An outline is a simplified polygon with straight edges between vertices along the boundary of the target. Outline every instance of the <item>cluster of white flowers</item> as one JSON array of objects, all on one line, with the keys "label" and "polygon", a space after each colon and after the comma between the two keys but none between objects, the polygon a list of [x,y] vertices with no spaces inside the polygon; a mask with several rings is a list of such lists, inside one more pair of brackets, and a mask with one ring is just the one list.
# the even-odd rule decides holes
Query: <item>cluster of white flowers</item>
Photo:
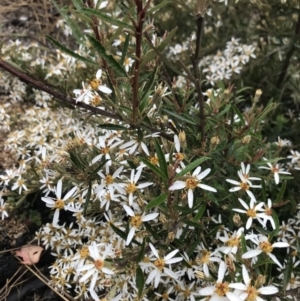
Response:
[{"label": "cluster of white flowers", "polygon": [[[297,248],[296,241],[299,229],[300,207],[295,218],[279,224],[272,200],[263,196],[263,183],[275,187],[293,171],[297,169],[300,153],[291,150],[289,171],[271,159],[258,160],[259,167],[241,162],[236,179],[215,179],[212,165],[186,161],[185,147],[181,147],[182,139],[171,130],[167,133],[174,136],[174,143],[165,141],[155,133],[145,133],[142,140],[138,131],[121,131],[97,127],[99,120],[97,116],[92,116],[88,122],[67,108],[54,111],[48,104],[51,99],[47,94],[32,90],[37,105],[26,110],[20,119],[27,127],[9,132],[6,144],[18,161],[18,167],[9,169],[0,175],[0,184],[19,194],[40,190],[42,194],[41,200],[53,211],[53,222],[42,226],[36,235],[40,244],[51,250],[56,259],[50,268],[51,282],[57,288],[70,292],[75,292],[78,299],[110,300],[115,301],[152,300],[156,298],[161,300],[262,301],[261,295],[275,295],[282,287],[282,274],[287,262],[284,258],[292,248],[293,255]],[[243,45],[233,38],[222,53],[204,58],[199,64],[212,86],[217,80],[230,79],[234,73],[238,73],[254,54],[254,45]],[[103,98],[107,98],[114,92],[103,81],[105,75],[100,68],[92,80],[73,91],[76,101],[99,107]],[[39,60],[33,61],[30,66],[41,66],[47,79],[61,74],[86,66],[57,50],[56,57],[58,63],[49,69],[46,56],[41,54]],[[218,196],[221,186],[226,188],[227,198],[233,202],[225,205],[226,213],[238,212],[230,220],[217,213],[211,215],[206,208],[213,198],[219,202]],[[12,100],[21,101],[26,89],[18,82],[12,82],[7,76],[7,83],[12,83],[16,90],[8,84],[5,89],[13,91]],[[10,116],[6,112],[6,106],[0,106],[0,118],[4,130],[10,130]],[[149,96],[150,100],[168,95],[167,88],[159,84],[154,94]],[[280,267],[281,274],[277,277],[268,275],[268,263]],[[2,220],[7,217],[7,204],[0,196],[0,211]],[[85,166],[79,173],[81,182],[76,180],[72,163]],[[127,129],[128,125],[101,118],[101,124],[118,125]],[[70,224],[62,223],[62,211],[66,211],[74,221]],[[124,65],[127,73],[133,63],[133,59],[125,58]],[[125,40],[121,34],[112,44],[118,48]],[[156,106],[152,106],[150,116],[161,118]],[[278,139],[277,147],[291,146],[289,141]],[[266,265],[265,275],[258,275],[256,268]],[[181,52],[184,47],[177,46],[169,50],[174,54]],[[72,151],[75,147],[83,147],[77,158]],[[69,28],[64,26],[65,34],[70,35]],[[158,175],[164,180],[162,185],[157,179]],[[29,176],[29,170],[34,170],[34,176]],[[276,248],[284,248],[283,252],[277,252]],[[185,243],[191,238],[193,245]],[[268,170],[271,177],[261,170]],[[25,50],[36,49],[34,45]],[[235,187],[227,187],[228,183]]]}]

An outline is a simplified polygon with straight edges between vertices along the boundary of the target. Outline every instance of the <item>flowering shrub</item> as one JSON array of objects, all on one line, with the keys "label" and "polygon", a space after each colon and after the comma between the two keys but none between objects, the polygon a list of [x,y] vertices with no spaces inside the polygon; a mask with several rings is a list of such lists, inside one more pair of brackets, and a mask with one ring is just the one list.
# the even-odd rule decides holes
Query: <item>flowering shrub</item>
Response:
[{"label": "flowering shrub", "polygon": [[[253,88],[243,86],[255,61],[264,59],[264,53],[272,54],[274,44],[259,46],[260,38],[248,34],[245,39],[227,35],[222,50],[213,51],[201,44],[202,37],[210,47],[214,42],[213,32],[222,27],[221,10],[227,13],[244,5],[255,11],[268,12],[262,0],[254,3],[195,0],[182,3],[182,14],[194,14],[195,31],[181,44],[171,44],[177,29],[159,35],[153,21],[169,1],[160,2],[136,0],[114,5],[105,1],[73,1],[77,14],[58,23],[67,37],[72,34],[79,44],[76,51],[49,37],[58,50],[49,56],[35,44],[23,46],[18,40],[3,47],[0,66],[34,88],[30,91],[15,77],[3,72],[2,80],[12,102],[28,101],[28,92],[34,103],[22,115],[8,114],[9,104],[0,106],[1,130],[9,132],[5,147],[16,157],[17,165],[0,175],[1,183],[5,188],[0,199],[0,212],[3,220],[9,215],[7,196],[11,206],[26,202],[26,195],[36,194],[54,214],[50,222],[42,226],[36,235],[39,244],[51,250],[56,259],[50,268],[51,282],[54,287],[82,299],[107,300],[262,300],[270,295],[278,300],[291,300],[295,297],[290,293],[298,284],[299,213],[297,180],[300,155],[290,140],[278,138],[276,142],[267,139],[272,135],[270,127],[279,105],[276,101],[264,98],[264,87],[270,94],[270,88],[253,81]],[[8,64],[9,60],[37,70],[42,80],[37,80]],[[63,77],[70,78],[69,97],[55,88]],[[288,87],[297,76],[292,65],[280,82]],[[284,11],[297,6],[299,16],[299,2],[272,1]],[[297,120],[286,108],[276,116],[289,113],[291,127],[296,127]],[[276,133],[284,122],[277,121],[272,124]],[[296,87],[290,91],[290,97],[296,97],[298,92]],[[62,212],[69,214],[72,222],[65,221]],[[281,49],[277,51],[282,57],[290,55]],[[262,20],[253,15],[256,26]],[[28,59],[21,60],[17,53]]]}]

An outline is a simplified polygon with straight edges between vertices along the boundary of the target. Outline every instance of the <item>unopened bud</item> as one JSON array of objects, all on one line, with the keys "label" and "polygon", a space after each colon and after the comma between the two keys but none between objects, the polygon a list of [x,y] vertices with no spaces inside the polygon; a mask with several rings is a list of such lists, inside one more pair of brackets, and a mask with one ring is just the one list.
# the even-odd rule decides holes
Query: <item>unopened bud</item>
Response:
[{"label": "unopened bud", "polygon": [[220,140],[218,136],[215,136],[211,138],[210,142],[212,145],[216,145],[220,144]]},{"label": "unopened bud", "polygon": [[249,135],[245,135],[247,136],[243,137],[241,142],[244,144],[249,144],[251,140],[251,136]]},{"label": "unopened bud", "polygon": [[258,102],[261,96],[262,92],[262,90],[261,89],[257,89],[255,93],[255,95],[253,101],[254,104]]},{"label": "unopened bud", "polygon": [[239,214],[235,214],[233,217],[233,221],[236,226],[239,226],[241,223],[241,219]]}]

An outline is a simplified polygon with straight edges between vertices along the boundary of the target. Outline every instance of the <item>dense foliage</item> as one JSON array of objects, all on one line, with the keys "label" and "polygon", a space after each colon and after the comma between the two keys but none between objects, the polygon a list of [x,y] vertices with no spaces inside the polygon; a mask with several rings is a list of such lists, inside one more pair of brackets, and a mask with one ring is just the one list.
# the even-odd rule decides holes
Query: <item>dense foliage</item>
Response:
[{"label": "dense foliage", "polygon": [[[51,249],[57,259],[50,268],[53,287],[81,299],[108,300],[235,300],[261,301],[260,295],[275,300],[297,300],[294,289],[299,286],[299,226],[300,216],[299,185],[300,153],[298,104],[300,99],[300,4],[297,0],[217,1],[199,0],[155,1],[147,0],[109,1],[73,0],[73,7],[60,9],[63,18],[56,24],[66,35],[66,41],[48,40],[57,48],[54,52],[35,43],[23,44],[18,40],[2,45],[0,66],[8,72],[1,72],[3,85],[11,100],[0,108],[1,129],[7,132],[6,148],[15,156],[17,165],[0,175],[0,182],[4,187],[0,201],[2,219],[7,218],[18,207],[27,208],[33,198],[51,208],[51,222],[41,225],[36,237],[40,245]],[[31,104],[22,115],[9,110],[16,101]],[[38,224],[42,219],[37,211],[31,216]]]}]

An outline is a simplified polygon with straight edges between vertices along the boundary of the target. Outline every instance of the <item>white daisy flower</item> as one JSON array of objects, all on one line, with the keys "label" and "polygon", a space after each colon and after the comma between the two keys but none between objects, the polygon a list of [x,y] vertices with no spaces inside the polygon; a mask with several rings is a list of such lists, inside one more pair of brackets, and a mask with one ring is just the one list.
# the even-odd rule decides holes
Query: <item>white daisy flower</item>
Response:
[{"label": "white daisy flower", "polygon": [[282,268],[281,264],[272,252],[274,248],[286,248],[290,245],[286,242],[276,242],[272,244],[269,241],[267,237],[261,234],[259,235],[249,234],[251,235],[246,235],[246,240],[250,239],[253,242],[257,245],[257,249],[251,250],[247,252],[242,255],[242,258],[245,259],[256,257],[260,254],[264,253],[270,257],[272,261]]},{"label": "white daisy flower", "polygon": [[195,169],[191,176],[187,176],[185,181],[179,180],[175,181],[169,188],[169,190],[172,190],[187,189],[188,193],[188,202],[189,208],[193,208],[194,194],[194,190],[198,187],[209,191],[216,192],[218,191],[214,188],[205,184],[202,184],[202,180],[210,173],[211,169],[207,169],[202,172],[201,173],[201,168],[200,166]]},{"label": "white daisy flower", "polygon": [[269,295],[276,294],[279,290],[275,286],[271,285],[267,286],[263,286],[259,288],[255,288],[257,287],[251,285],[251,280],[249,276],[248,272],[245,266],[243,264],[242,267],[242,272],[244,283],[238,283],[230,284],[230,287],[238,290],[242,293],[238,296],[243,300],[260,301],[264,301],[263,299],[258,296],[261,295]]},{"label": "white daisy flower", "polygon": [[73,187],[64,197],[62,200],[62,180],[60,179],[57,184],[57,186],[55,190],[56,197],[57,198],[45,197],[40,198],[45,202],[47,207],[51,208],[54,210],[55,208],[55,212],[53,218],[53,225],[58,226],[59,216],[59,211],[63,209],[69,211],[76,212],[80,212],[83,210],[81,209],[77,209],[70,205],[67,205],[66,202],[69,199],[73,196],[77,189],[77,187]]},{"label": "white daisy flower", "polygon": [[135,214],[133,210],[128,206],[127,205],[123,205],[124,208],[127,214],[131,217],[130,220],[130,228],[126,241],[126,245],[129,245],[135,234],[136,230],[137,230],[141,227],[143,222],[146,222],[154,219],[160,214],[158,213],[152,213],[147,215],[143,214],[144,215]]}]

